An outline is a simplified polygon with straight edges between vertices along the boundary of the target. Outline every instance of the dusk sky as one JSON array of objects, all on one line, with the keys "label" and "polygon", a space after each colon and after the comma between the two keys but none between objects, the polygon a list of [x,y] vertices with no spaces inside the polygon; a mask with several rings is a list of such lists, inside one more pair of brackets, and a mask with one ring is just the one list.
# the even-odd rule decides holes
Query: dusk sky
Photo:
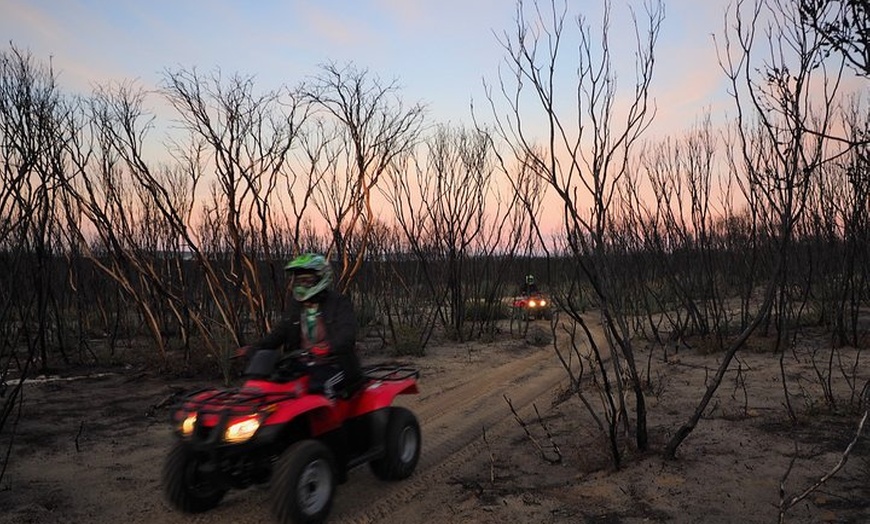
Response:
[{"label": "dusk sky", "polygon": [[[485,103],[483,80],[494,83],[505,53],[497,38],[515,27],[516,3],[512,0],[285,0],[107,1],[91,0],[0,0],[0,32],[7,47],[10,42],[46,62],[50,57],[64,90],[87,94],[91,85],[134,80],[147,87],[156,86],[165,68],[195,67],[204,72],[218,68],[225,73],[254,74],[261,89],[295,84],[318,71],[318,66],[329,61],[365,68],[385,80],[397,80],[405,103],[422,102],[428,106],[430,119],[439,122],[470,123],[470,100],[480,109]],[[712,34],[723,34],[728,0],[664,0],[666,15],[656,52],[656,66],[653,90],[658,114],[653,133],[677,133],[691,126],[706,106],[718,113],[728,110],[724,78],[718,66]],[[624,61],[627,73],[619,82],[629,87],[633,79],[633,30],[627,23],[631,4],[642,18],[643,6],[637,1],[613,0],[611,38],[614,44],[614,62]],[[593,28],[600,22],[602,0],[569,0],[569,14],[584,14]]]}]

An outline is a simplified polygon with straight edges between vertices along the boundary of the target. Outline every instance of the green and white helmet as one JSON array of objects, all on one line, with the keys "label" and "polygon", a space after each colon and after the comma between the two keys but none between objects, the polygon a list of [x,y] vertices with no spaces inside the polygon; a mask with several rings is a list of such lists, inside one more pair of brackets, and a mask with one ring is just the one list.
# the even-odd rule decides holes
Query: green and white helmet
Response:
[{"label": "green and white helmet", "polygon": [[[300,255],[291,261],[285,266],[285,270],[291,273],[295,277],[292,286],[293,295],[296,300],[301,302],[309,300],[329,287],[332,282],[332,269],[328,261],[323,255],[311,253],[306,253]],[[310,275],[315,277],[312,282],[301,282],[295,278],[298,275]]]}]

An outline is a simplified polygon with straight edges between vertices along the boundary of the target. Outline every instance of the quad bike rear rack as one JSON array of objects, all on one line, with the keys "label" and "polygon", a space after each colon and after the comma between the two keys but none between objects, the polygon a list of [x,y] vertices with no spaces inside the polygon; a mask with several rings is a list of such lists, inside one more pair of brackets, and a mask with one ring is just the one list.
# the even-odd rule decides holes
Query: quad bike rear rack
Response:
[{"label": "quad bike rear rack", "polygon": [[366,379],[376,381],[399,381],[411,378],[419,379],[419,370],[414,368],[390,364],[376,364],[363,367],[363,374]]}]

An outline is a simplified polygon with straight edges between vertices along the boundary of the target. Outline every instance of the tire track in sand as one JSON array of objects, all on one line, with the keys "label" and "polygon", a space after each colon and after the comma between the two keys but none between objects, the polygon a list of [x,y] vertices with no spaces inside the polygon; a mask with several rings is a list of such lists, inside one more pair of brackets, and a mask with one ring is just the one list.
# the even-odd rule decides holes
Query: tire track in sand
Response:
[{"label": "tire track in sand", "polygon": [[[359,468],[352,472],[348,482],[339,487],[329,522],[361,524],[384,520],[395,509],[436,483],[442,483],[460,466],[482,451],[482,430],[486,428],[487,438],[492,440],[507,432],[516,422],[503,396],[507,395],[518,412],[542,400],[549,401],[549,396],[566,374],[551,350],[543,349],[494,368],[484,370],[470,369],[468,379],[459,384],[448,383],[440,394],[401,397],[400,404],[408,407],[417,415],[422,431],[422,451],[417,470],[412,477],[404,481],[389,483],[376,480],[366,468]],[[424,378],[419,385],[425,395],[426,384]]]}]

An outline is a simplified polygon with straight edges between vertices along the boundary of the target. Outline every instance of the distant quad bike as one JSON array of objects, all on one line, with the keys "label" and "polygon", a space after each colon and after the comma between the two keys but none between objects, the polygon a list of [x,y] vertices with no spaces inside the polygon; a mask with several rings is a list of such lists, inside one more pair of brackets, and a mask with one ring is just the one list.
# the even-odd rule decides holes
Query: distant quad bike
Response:
[{"label": "distant quad bike", "polygon": [[221,389],[209,388],[187,394],[174,408],[171,417],[177,437],[166,459],[162,472],[165,495],[174,508],[191,514],[213,509],[230,489],[241,489],[257,484],[269,484],[272,514],[280,523],[319,523],[326,519],[331,509],[336,484],[346,482],[348,470],[366,463],[378,478],[388,481],[402,480],[410,476],[416,468],[421,450],[421,432],[415,415],[406,408],[391,406],[398,394],[417,394],[418,370],[397,366],[371,366],[364,369],[363,383],[347,398],[331,398],[309,391],[308,354],[298,352],[282,358],[277,350],[261,350],[254,355],[245,371],[245,381],[241,387]]},{"label": "distant quad bike", "polygon": [[552,318],[552,310],[550,302],[545,295],[539,293],[535,293],[530,295],[515,297],[512,304],[510,332],[515,333],[525,334],[528,329],[529,322],[542,318],[548,320]]},{"label": "distant quad bike", "polygon": [[518,297],[514,298],[513,307],[514,311],[518,317],[525,320],[550,319],[552,310],[549,300],[542,293],[536,293],[531,295]]}]

